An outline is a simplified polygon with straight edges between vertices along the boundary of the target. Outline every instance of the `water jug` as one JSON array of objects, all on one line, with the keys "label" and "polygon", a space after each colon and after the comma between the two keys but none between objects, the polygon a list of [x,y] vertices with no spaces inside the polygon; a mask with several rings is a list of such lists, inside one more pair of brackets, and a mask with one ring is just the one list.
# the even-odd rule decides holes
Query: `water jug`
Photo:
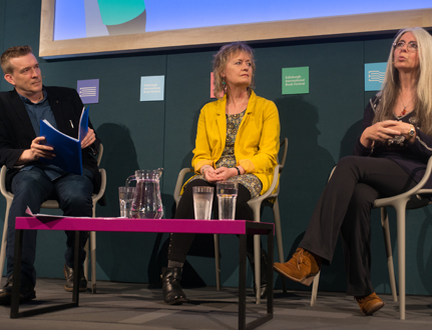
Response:
[{"label": "water jug", "polygon": [[126,187],[133,181],[136,181],[136,187],[131,209],[131,214],[132,218],[155,219],[161,219],[163,216],[163,208],[160,190],[160,178],[164,168],[159,168],[155,170],[139,170],[135,171],[135,175],[129,176],[126,181]]}]

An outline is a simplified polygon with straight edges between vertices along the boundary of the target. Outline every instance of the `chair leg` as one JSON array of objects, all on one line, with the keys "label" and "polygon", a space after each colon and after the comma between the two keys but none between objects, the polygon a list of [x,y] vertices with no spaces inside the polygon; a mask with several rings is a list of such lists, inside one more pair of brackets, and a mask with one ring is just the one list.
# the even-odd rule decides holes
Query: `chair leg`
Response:
[{"label": "chair leg", "polygon": [[86,253],[86,256],[83,267],[84,269],[84,275],[88,282],[89,277],[88,276],[88,271],[89,253],[89,242],[90,238],[89,238],[86,243],[84,249]]},{"label": "chair leg", "polygon": [[[282,234],[281,223],[279,206],[278,199],[277,197],[273,206],[273,212],[275,227],[275,231],[277,243],[279,259],[280,264],[281,263],[285,263],[283,247]],[[283,293],[286,293],[285,277],[282,276],[282,283]]]},{"label": "chair leg", "polygon": [[91,291],[92,293],[96,293],[96,232],[91,230],[90,235],[90,243],[91,263]]},{"label": "chair leg", "polygon": [[6,252],[7,234],[8,225],[7,218],[5,218],[5,220],[2,239],[1,243],[0,258],[0,284],[1,282],[1,277],[3,276],[3,272],[5,263]]},{"label": "chair leg", "polygon": [[[255,235],[253,236],[254,246],[254,258],[255,270],[254,268],[255,276],[256,300],[256,304],[260,304],[261,296],[260,292],[262,291],[260,290],[261,284],[261,275],[262,275],[260,271],[261,267],[260,263],[261,263],[261,253],[260,235]],[[268,285],[272,285],[272,283],[268,283]]]},{"label": "chair leg", "polygon": [[386,252],[390,283],[393,301],[397,302],[397,294],[395,276],[393,258],[392,253],[391,238],[390,234],[389,221],[387,211],[385,207],[381,207],[381,220],[384,237],[385,245]]},{"label": "chair leg", "polygon": [[400,320],[405,320],[405,288],[406,280],[405,276],[406,246],[406,220],[405,216],[406,208],[406,202],[404,203],[399,202],[395,207],[397,214],[397,228],[398,250],[398,258],[399,292]]},{"label": "chair leg", "polygon": [[219,234],[214,234],[214,242],[215,258],[215,262],[216,282],[216,288],[217,290],[221,290],[221,275],[220,266],[219,239]]},{"label": "chair leg", "polygon": [[[261,273],[260,274],[261,266],[261,253],[260,235],[253,235],[254,253],[254,273],[255,283],[254,283],[256,290],[256,304],[260,304],[261,297],[260,295]],[[254,218],[254,222],[260,222],[260,213],[261,205],[256,203],[252,205],[248,205],[252,208]],[[269,283],[266,285],[273,285],[273,283]]]},{"label": "chair leg", "polygon": [[1,283],[1,277],[3,276],[3,272],[5,264],[6,254],[7,235],[8,227],[8,219],[9,211],[11,204],[12,200],[6,199],[6,209],[4,221],[4,226],[2,239],[1,243],[0,258],[0,285]]},{"label": "chair leg", "polygon": [[315,306],[316,302],[318,289],[320,275],[320,271],[315,277],[313,281],[312,292],[311,297],[311,301],[310,305],[313,306]]}]

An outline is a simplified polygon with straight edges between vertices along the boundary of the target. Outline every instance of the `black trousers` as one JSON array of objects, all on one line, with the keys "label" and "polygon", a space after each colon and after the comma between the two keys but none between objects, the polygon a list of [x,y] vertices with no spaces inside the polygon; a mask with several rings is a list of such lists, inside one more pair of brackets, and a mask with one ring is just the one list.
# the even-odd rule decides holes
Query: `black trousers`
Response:
[{"label": "black trousers", "polygon": [[342,240],[347,278],[348,282],[347,289],[347,295],[360,296],[368,295],[374,292],[370,274],[371,258],[371,211],[375,199],[392,196],[405,192],[415,186],[416,182],[396,163],[388,159],[354,156],[344,157],[339,161],[331,179],[326,186],[316,206],[304,237],[299,246],[323,258],[323,263],[331,263],[339,233]]},{"label": "black trousers", "polygon": [[[168,254],[168,260],[184,263],[188,252],[192,244],[196,234],[171,233]],[[185,188],[176,211],[174,219],[194,219],[193,197],[192,188],[195,186],[211,186],[215,187],[216,185],[200,179],[196,179],[188,183]],[[253,211],[246,202],[252,198],[249,192],[249,190],[239,183],[236,207],[235,218],[243,220],[253,220]],[[217,197],[215,194],[213,201],[213,215],[216,220],[218,217],[218,212]],[[248,235],[248,255],[253,254],[253,236]]]}]

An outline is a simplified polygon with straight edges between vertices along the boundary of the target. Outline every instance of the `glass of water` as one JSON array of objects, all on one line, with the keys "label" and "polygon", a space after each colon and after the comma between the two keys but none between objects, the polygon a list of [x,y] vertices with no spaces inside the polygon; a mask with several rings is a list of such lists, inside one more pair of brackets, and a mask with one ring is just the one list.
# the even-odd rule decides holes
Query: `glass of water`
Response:
[{"label": "glass of water", "polygon": [[226,181],[222,181],[217,183],[216,192],[217,190],[219,220],[235,220],[236,201],[238,193],[238,185],[236,182]]},{"label": "glass of water", "polygon": [[214,193],[214,187],[204,186],[194,186],[193,189],[194,213],[196,220],[210,220],[211,218],[212,209]]},{"label": "glass of water", "polygon": [[118,188],[119,192],[120,215],[120,217],[125,218],[131,218],[131,209],[132,203],[134,196],[135,191],[135,187],[129,187],[123,186]]}]

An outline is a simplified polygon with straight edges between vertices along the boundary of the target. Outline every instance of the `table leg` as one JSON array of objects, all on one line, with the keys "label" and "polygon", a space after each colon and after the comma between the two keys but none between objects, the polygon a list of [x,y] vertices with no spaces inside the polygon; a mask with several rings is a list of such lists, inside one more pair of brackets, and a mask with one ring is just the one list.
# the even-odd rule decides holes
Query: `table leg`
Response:
[{"label": "table leg", "polygon": [[22,250],[23,230],[16,230],[15,236],[14,259],[13,281],[13,285],[11,301],[11,307],[10,318],[19,318],[19,292],[20,286],[21,268],[22,254]]},{"label": "table leg", "polygon": [[240,235],[240,243],[239,286],[239,329],[251,330],[256,328],[267,322],[273,318],[273,267],[272,269],[274,252],[273,243],[273,230],[268,230],[267,234],[268,242],[268,247],[267,262],[269,266],[267,275],[268,275],[267,308],[267,313],[264,315],[246,324],[246,295],[245,293],[246,289],[245,285],[246,277],[246,263],[247,235]]},{"label": "table leg", "polygon": [[238,329],[241,330],[245,329],[246,323],[246,263],[247,235],[239,235],[239,296]]},{"label": "table leg", "polygon": [[[19,296],[20,284],[21,270],[22,252],[23,230],[17,230],[16,231],[15,246],[14,259],[13,288],[11,300],[11,309],[10,318],[18,318],[42,314],[55,311],[67,309],[73,307],[78,307],[79,295],[78,283],[79,279],[77,275],[74,278],[74,286],[72,303],[61,304],[53,306],[32,309],[21,312],[19,312]],[[79,232],[76,232],[75,243],[75,247],[74,268],[78,270],[79,264]]]},{"label": "table leg", "polygon": [[79,277],[81,265],[79,264],[80,240],[80,232],[76,230],[75,234],[75,238],[74,257],[74,265],[73,294],[72,301],[78,305],[79,301],[79,283],[80,279]]},{"label": "table leg", "polygon": [[273,277],[274,273],[273,268],[274,255],[273,232],[270,231],[267,236],[268,245],[267,262],[269,266],[267,272],[268,272],[267,276],[268,280],[267,297],[267,314],[270,314],[272,319],[273,317]]}]

